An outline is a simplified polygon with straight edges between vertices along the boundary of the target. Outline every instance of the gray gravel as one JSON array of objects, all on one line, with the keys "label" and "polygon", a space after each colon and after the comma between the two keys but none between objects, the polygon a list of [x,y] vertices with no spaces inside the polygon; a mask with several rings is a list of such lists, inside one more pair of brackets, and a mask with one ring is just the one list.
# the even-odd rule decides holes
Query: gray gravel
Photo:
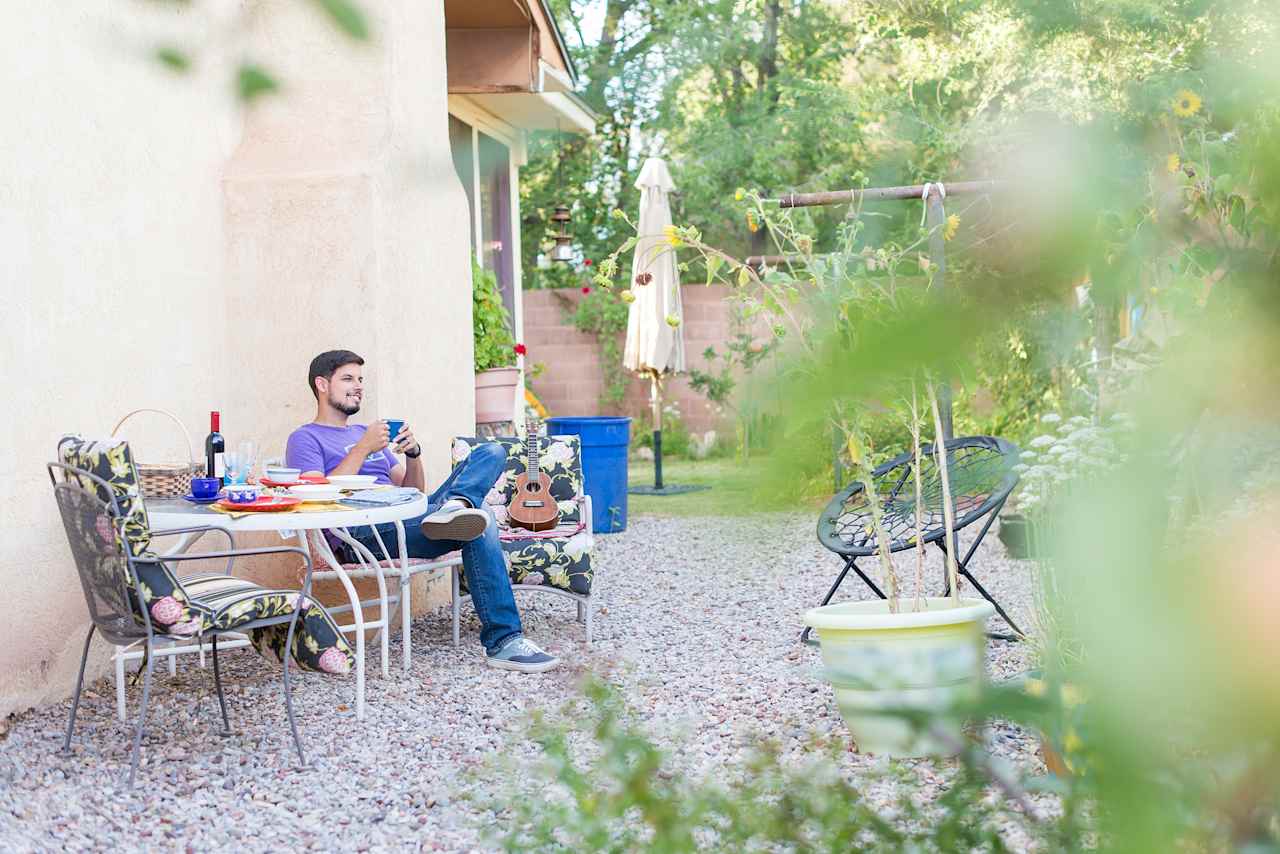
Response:
[{"label": "gray gravel", "polygon": [[[59,753],[70,701],[21,715],[0,738],[0,850],[204,850],[298,848],[353,851],[485,850],[484,833],[500,820],[484,808],[482,771],[497,757],[533,759],[537,751],[527,737],[529,711],[556,711],[575,696],[582,673],[592,670],[619,684],[654,736],[691,773],[714,771],[746,755],[753,737],[769,736],[783,743],[784,758],[803,759],[811,738],[848,739],[829,687],[816,678],[818,653],[797,643],[802,611],[818,602],[841,565],[814,538],[812,514],[699,519],[633,516],[625,534],[598,537],[596,642],[588,649],[570,603],[554,597],[522,596],[526,632],[570,664],[543,676],[511,674],[484,666],[474,615],[464,622],[462,647],[451,645],[447,609],[415,621],[413,672],[402,675],[398,637],[392,640],[392,676],[381,679],[374,650],[370,651],[366,722],[356,722],[352,705],[353,681],[305,673],[296,688],[296,703],[312,768],[297,771],[279,689],[279,672],[246,649],[225,657],[234,737],[220,739],[211,672],[183,656],[176,679],[158,667],[137,789],[124,789],[131,730],[116,720],[111,682],[101,680],[85,695],[70,756]],[[1008,559],[993,532],[975,558],[974,572],[1026,628],[1031,619],[1030,564]],[[995,723],[988,736],[995,754],[1028,770],[1041,770],[1033,737],[1016,727]],[[1027,666],[1026,646],[992,641],[988,658],[994,678],[1016,674]],[[951,763],[902,762],[926,795],[944,785]],[[841,770],[852,778],[883,769],[884,761],[847,751]],[[925,577],[940,588],[941,562],[931,557]],[[914,556],[899,556],[909,590],[914,578]],[[865,597],[854,578],[842,594]],[[867,796],[889,799],[878,782]],[[130,712],[136,711],[139,689],[130,689]]]}]

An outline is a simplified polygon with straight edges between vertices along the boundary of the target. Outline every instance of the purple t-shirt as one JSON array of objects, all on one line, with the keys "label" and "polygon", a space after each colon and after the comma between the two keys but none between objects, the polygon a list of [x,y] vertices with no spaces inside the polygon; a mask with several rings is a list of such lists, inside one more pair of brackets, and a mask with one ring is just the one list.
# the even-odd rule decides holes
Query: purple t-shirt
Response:
[{"label": "purple t-shirt", "polygon": [[[339,427],[309,423],[298,428],[290,434],[286,447],[286,464],[303,472],[320,471],[327,475],[340,464],[363,436],[367,426],[358,424]],[[357,473],[364,475],[374,475],[379,483],[391,483],[390,470],[399,463],[388,448],[368,455]]]}]

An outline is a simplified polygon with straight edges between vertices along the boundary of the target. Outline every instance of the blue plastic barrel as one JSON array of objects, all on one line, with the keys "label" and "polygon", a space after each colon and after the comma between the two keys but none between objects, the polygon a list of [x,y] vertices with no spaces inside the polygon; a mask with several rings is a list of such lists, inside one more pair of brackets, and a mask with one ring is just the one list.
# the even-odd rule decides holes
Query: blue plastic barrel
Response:
[{"label": "blue plastic barrel", "polygon": [[593,521],[593,533],[611,533],[625,530],[627,518],[627,493],[628,482],[627,455],[630,436],[630,417],[555,417],[546,419],[548,435],[579,435],[581,440],[581,452],[585,491],[592,499]]}]

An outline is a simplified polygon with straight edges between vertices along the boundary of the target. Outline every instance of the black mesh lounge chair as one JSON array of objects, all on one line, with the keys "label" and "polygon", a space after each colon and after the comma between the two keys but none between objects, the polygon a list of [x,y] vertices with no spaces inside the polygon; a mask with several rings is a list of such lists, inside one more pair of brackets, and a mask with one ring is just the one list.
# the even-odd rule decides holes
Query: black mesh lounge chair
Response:
[{"label": "black mesh lounge chair", "polygon": [[[958,571],[992,606],[1017,635],[992,634],[999,638],[1013,640],[1025,636],[1004,610],[971,573],[968,564],[1019,478],[1012,468],[1018,461],[1018,448],[1003,439],[982,436],[951,439],[946,443],[955,528],[956,532],[985,517],[984,525],[962,559],[958,555],[958,536],[952,547],[956,554]],[[856,559],[877,553],[870,505],[863,483],[858,480],[834,496],[819,518],[817,532],[821,544],[841,557],[845,565],[821,604],[826,606],[851,569],[879,598],[886,596],[856,564]],[[875,491],[882,508],[882,524],[891,541],[891,553],[916,548],[916,498],[913,455],[910,451],[873,470]],[[921,474],[921,540],[947,552],[941,476],[930,444],[922,447]],[[809,634],[807,627],[800,638],[807,643]],[[943,595],[951,594],[948,586]]]}]

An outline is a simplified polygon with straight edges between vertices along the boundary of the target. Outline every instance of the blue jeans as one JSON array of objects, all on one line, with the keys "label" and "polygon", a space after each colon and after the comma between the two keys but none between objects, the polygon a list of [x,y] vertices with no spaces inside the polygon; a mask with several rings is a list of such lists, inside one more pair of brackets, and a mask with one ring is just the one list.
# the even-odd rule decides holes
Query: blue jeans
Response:
[{"label": "blue jeans", "polygon": [[[406,548],[410,557],[430,559],[461,549],[466,582],[481,626],[480,640],[488,653],[494,653],[510,638],[523,632],[494,519],[490,513],[489,523],[480,538],[465,542],[429,539],[423,535],[420,524],[423,516],[405,520]],[[463,498],[475,508],[485,508],[484,499],[505,466],[506,451],[499,443],[485,443],[474,447],[467,459],[457,464],[442,485],[429,496],[429,506],[425,516],[435,511],[449,498]],[[376,526],[392,557],[400,557],[393,522]],[[373,532],[366,528],[352,531],[353,536],[376,554],[380,552]]]}]

